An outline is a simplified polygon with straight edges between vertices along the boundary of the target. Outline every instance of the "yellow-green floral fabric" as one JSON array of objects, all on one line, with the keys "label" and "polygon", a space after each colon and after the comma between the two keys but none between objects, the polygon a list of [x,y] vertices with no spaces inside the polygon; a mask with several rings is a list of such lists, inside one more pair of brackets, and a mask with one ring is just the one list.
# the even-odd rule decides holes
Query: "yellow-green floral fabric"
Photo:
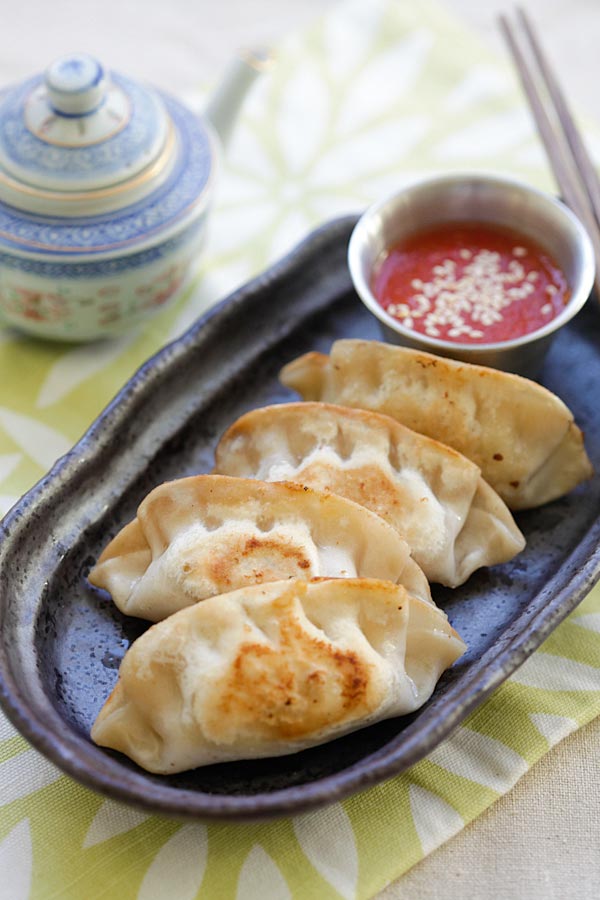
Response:
[{"label": "yellow-green floral fabric", "polygon": [[[512,174],[547,189],[555,189],[525,106],[506,61],[497,59],[437,5],[409,0],[349,0],[304,32],[281,43],[275,68],[254,87],[224,163],[208,243],[196,281],[172,305],[141,330],[110,342],[87,346],[48,344],[0,331],[0,511],[6,511],[81,434],[128,377],[155,350],[226,293],[276,259],[316,225],[336,215],[356,210],[417,175],[455,169],[481,169]],[[551,746],[600,712],[600,588],[596,588],[535,655],[443,744],[409,772],[342,803],[310,814],[262,825],[184,825],[118,805],[79,786],[33,750],[0,713],[0,898],[158,900],[289,898],[368,898],[450,837],[504,793]]]}]

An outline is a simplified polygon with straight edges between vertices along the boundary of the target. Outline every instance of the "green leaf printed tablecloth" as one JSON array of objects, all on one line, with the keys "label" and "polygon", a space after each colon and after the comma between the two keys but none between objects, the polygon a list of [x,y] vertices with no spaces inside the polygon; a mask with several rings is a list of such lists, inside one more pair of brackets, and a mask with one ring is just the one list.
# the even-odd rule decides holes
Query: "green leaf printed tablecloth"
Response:
[{"label": "green leaf printed tablecloth", "polygon": [[[463,168],[502,171],[548,189],[554,188],[522,98],[509,70],[435,5],[398,0],[349,0],[312,27],[280,44],[277,66],[255,86],[225,161],[207,248],[196,283],[142,330],[113,342],[83,347],[45,344],[0,331],[0,511],[6,511],[78,437],[134,370],[167,339],[173,338],[220,297],[277,258],[316,225],[333,216],[358,209],[416,175]],[[503,793],[551,746],[600,712],[600,587],[596,589],[521,669],[443,745],[405,774],[334,807],[270,824],[234,826],[175,823],[118,805],[80,787],[34,751],[0,715],[0,899],[50,898],[142,900],[216,898],[368,898],[458,831]]]}]

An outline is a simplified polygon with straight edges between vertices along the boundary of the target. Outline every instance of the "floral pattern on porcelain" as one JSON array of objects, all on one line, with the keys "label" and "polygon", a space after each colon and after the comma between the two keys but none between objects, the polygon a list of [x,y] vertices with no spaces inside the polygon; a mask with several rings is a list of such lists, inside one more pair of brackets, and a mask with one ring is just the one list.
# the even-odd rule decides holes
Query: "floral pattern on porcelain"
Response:
[{"label": "floral pattern on porcelain", "polygon": [[17,283],[9,281],[3,284],[0,290],[0,305],[8,322],[30,331],[37,325],[59,325],[66,338],[80,330],[84,313],[87,328],[102,331],[124,322],[128,324],[150,311],[157,309],[171,299],[181,286],[187,273],[191,261],[187,258],[170,264],[147,280],[135,286],[119,284],[97,286],[89,285],[81,291],[74,286],[68,285],[55,291],[45,291],[22,287]]},{"label": "floral pattern on porcelain", "polygon": [[46,143],[28,130],[23,114],[23,107],[28,97],[43,81],[43,76],[37,76],[27,81],[18,89],[6,93],[4,101],[0,107],[0,144],[4,157],[18,168],[25,168],[43,175],[59,176],[66,181],[79,179],[82,173],[93,173],[95,179],[100,180],[103,176],[117,172],[123,168],[124,160],[136,158],[144,154],[160,127],[165,114],[154,95],[132,81],[118,74],[111,74],[112,81],[128,95],[131,106],[131,117],[126,127],[109,139],[100,143],[75,148]]},{"label": "floral pattern on porcelain", "polygon": [[[174,296],[198,258],[205,222],[200,218],[185,229],[176,237],[155,247],[126,256],[78,263],[23,260],[0,254],[0,321],[34,335],[67,340],[87,340],[120,333],[158,309]],[[3,264],[5,258],[10,263],[23,262],[25,268]]]},{"label": "floral pattern on porcelain", "polygon": [[47,256],[57,256],[71,254],[99,254],[146,241],[151,235],[168,229],[175,225],[205,197],[214,160],[211,140],[204,124],[193,116],[178,102],[165,96],[163,99],[175,126],[178,137],[178,153],[173,169],[165,183],[149,196],[117,213],[107,214],[87,219],[36,217],[0,203],[0,247]]}]

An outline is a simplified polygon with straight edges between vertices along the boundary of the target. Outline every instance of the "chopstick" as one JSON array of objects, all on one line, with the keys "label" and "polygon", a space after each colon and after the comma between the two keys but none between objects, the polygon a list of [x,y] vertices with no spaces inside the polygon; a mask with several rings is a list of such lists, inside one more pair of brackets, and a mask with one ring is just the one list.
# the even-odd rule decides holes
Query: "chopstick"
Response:
[{"label": "chopstick", "polygon": [[[517,8],[516,12],[517,22],[524,35],[520,43],[517,30],[504,14],[499,17],[500,27],[516,67],[542,142],[564,200],[586,227],[593,246],[596,263],[595,290],[600,298],[600,183],[593,164],[580,135],[561,88],[545,55],[531,23],[523,9]],[[521,43],[525,44],[535,66],[531,65],[521,47]]]}]

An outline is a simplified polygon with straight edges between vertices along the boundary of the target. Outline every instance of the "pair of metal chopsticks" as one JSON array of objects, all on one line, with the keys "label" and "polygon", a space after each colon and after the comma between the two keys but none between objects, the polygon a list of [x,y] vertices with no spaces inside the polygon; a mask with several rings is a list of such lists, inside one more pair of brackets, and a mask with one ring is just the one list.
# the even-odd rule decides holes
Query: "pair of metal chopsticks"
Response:
[{"label": "pair of metal chopsticks", "polygon": [[542,142],[564,200],[585,226],[593,244],[596,262],[596,291],[600,299],[600,182],[591,159],[580,135],[561,88],[543,52],[533,27],[524,10],[517,8],[515,14],[516,24],[512,25],[505,15],[499,17],[500,27],[516,67]]}]

